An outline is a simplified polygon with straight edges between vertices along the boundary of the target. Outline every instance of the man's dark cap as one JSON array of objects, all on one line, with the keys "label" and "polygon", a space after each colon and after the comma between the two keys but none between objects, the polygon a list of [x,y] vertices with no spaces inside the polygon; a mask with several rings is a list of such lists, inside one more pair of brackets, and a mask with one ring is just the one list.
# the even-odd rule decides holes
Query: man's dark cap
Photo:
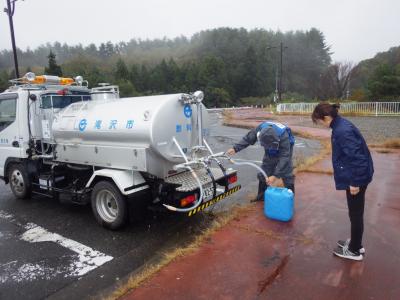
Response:
[{"label": "man's dark cap", "polygon": [[273,127],[269,126],[265,128],[264,128],[259,132],[258,139],[263,147],[268,147],[278,142],[278,144],[280,140]]}]

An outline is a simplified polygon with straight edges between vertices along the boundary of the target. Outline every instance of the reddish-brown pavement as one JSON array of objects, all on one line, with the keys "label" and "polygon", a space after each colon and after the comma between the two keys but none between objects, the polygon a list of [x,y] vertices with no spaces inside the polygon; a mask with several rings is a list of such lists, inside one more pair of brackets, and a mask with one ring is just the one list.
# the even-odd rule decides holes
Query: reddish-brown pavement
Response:
[{"label": "reddish-brown pavement", "polygon": [[[251,204],[250,208],[211,236],[202,246],[190,254],[171,263],[135,290],[125,295],[122,299],[372,299],[400,299],[400,187],[400,153],[382,154],[374,152],[373,156],[375,167],[374,181],[369,185],[366,196],[364,245],[366,252],[364,261],[356,262],[334,257],[332,252],[337,240],[349,237],[349,223],[344,192],[335,190],[332,176],[318,173],[301,173],[296,176],[296,211],[294,219],[288,223],[269,220],[264,216],[262,203]],[[326,166],[327,162],[319,165]]]}]

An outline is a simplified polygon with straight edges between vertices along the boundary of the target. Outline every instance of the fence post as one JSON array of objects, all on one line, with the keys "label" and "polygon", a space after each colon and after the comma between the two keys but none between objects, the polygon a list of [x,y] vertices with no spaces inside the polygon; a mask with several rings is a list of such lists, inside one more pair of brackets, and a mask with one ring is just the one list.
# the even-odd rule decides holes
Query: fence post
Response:
[{"label": "fence post", "polygon": [[375,102],[376,109],[375,110],[375,116],[378,116],[378,102]]}]

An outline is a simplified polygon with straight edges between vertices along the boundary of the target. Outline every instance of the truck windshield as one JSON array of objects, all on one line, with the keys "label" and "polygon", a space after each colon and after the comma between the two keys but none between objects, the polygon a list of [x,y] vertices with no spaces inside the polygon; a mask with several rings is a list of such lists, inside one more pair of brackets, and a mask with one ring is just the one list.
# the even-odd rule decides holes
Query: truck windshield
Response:
[{"label": "truck windshield", "polygon": [[80,93],[74,92],[66,95],[50,94],[46,94],[41,96],[41,102],[42,100],[41,106],[43,109],[54,108],[59,108],[61,109],[71,104],[72,103],[91,100],[90,99],[90,97],[89,93],[79,92]]},{"label": "truck windshield", "polygon": [[15,121],[16,117],[16,98],[4,99],[0,99],[0,131],[4,130],[7,127]]}]

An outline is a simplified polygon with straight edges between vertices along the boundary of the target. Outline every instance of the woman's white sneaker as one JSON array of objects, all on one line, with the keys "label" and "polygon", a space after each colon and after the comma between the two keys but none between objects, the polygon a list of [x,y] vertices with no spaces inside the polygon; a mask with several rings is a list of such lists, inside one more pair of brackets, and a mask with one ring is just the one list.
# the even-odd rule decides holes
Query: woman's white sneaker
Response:
[{"label": "woman's white sneaker", "polygon": [[363,259],[363,255],[358,252],[355,253],[349,250],[347,246],[343,247],[338,246],[333,252],[333,254],[342,258],[349,259],[357,261],[362,261]]},{"label": "woman's white sneaker", "polygon": [[[345,240],[347,241],[339,240],[337,243],[338,246],[342,248],[344,247],[348,247],[350,243],[350,239]],[[360,254],[363,254],[364,256],[365,252],[365,248],[363,247],[359,249]]]}]

